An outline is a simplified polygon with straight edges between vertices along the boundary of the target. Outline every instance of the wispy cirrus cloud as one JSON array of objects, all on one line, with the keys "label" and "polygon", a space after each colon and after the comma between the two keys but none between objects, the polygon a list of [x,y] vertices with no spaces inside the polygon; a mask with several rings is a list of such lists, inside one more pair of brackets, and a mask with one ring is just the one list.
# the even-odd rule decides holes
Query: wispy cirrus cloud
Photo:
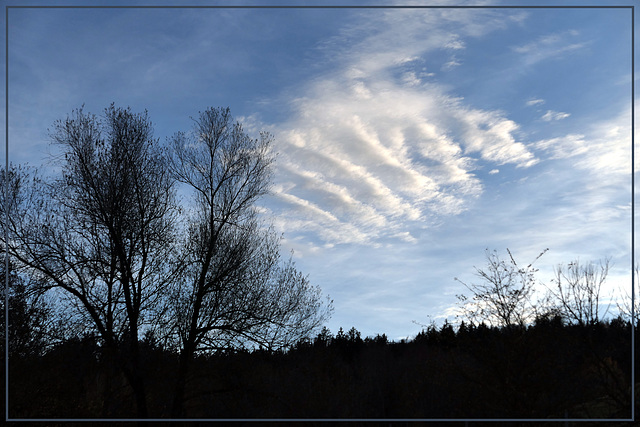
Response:
[{"label": "wispy cirrus cloud", "polygon": [[463,64],[454,56],[452,56],[449,61],[444,64],[441,68],[443,71],[447,71],[451,70],[456,67],[457,67]]},{"label": "wispy cirrus cloud", "polygon": [[[596,181],[589,185],[595,185],[605,177],[610,178],[614,176],[625,179],[631,172],[631,150],[630,111],[625,111],[613,118],[593,123],[585,132],[580,134],[572,133],[562,136],[538,141],[531,144],[534,149],[543,152],[545,158],[549,160],[566,159],[572,158],[572,167],[593,172],[584,179],[590,181],[597,175]],[[637,165],[636,172],[640,169],[640,165]]]},{"label": "wispy cirrus cloud", "polygon": [[565,112],[559,112],[551,110],[547,110],[547,112],[540,118],[544,121],[555,121],[564,119],[570,116],[570,114]]},{"label": "wispy cirrus cloud", "polygon": [[528,100],[526,103],[527,106],[530,106],[541,105],[545,103],[545,100],[537,98],[535,98]]},{"label": "wispy cirrus cloud", "polygon": [[[482,194],[483,184],[474,172],[481,161],[497,165],[512,164],[518,167],[530,167],[538,161],[526,145],[518,141],[515,135],[519,126],[499,111],[484,110],[465,104],[464,100],[448,94],[444,88],[433,82],[423,66],[430,51],[465,51],[465,37],[479,36],[504,25],[505,15],[486,12],[486,25],[478,25],[477,15],[472,18],[463,11],[436,10],[410,14],[397,11],[374,15],[380,21],[373,25],[368,20],[366,36],[352,43],[353,34],[360,31],[358,24],[344,31],[342,37],[329,41],[335,46],[340,40],[340,48],[332,60],[336,67],[312,81],[304,88],[302,96],[291,101],[292,116],[286,121],[273,127],[281,152],[274,203],[278,219],[291,231],[310,232],[327,244],[350,243],[377,245],[390,240],[414,242],[420,229],[435,225],[444,217],[466,211],[468,203]],[[457,33],[451,33],[451,27],[459,29]]]},{"label": "wispy cirrus cloud", "polygon": [[575,30],[568,30],[562,32],[554,33],[545,35],[530,43],[519,46],[513,46],[512,50],[517,53],[525,56],[525,65],[532,65],[544,60],[558,57],[569,52],[576,51],[583,49],[588,45],[588,42],[579,42],[575,39],[581,34]]},{"label": "wispy cirrus cloud", "polygon": [[589,149],[583,135],[577,134],[570,134],[563,137],[558,137],[539,141],[532,145],[537,149],[546,151],[548,154],[548,159],[568,158],[585,153]]}]

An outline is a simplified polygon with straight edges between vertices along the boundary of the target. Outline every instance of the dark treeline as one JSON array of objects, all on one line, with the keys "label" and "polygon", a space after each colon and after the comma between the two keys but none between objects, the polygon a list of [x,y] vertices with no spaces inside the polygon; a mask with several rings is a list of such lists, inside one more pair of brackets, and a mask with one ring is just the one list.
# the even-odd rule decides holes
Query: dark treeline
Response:
[{"label": "dark treeline", "polygon": [[[355,328],[333,335],[326,328],[313,339],[301,340],[287,350],[240,350],[202,354],[195,358],[192,373],[186,381],[185,416],[199,418],[578,418],[626,418],[630,416],[631,337],[630,322],[619,319],[588,325],[567,324],[559,317],[538,319],[528,327],[496,327],[459,325],[430,326],[412,339],[392,343],[385,335],[363,338]],[[70,339],[41,354],[25,354],[10,361],[10,414],[18,418],[136,417],[136,408],[125,378],[108,360],[96,338]],[[163,348],[149,333],[140,345],[142,374],[147,384],[149,413],[156,417],[169,417],[171,408],[171,391],[179,364],[178,353]]]}]

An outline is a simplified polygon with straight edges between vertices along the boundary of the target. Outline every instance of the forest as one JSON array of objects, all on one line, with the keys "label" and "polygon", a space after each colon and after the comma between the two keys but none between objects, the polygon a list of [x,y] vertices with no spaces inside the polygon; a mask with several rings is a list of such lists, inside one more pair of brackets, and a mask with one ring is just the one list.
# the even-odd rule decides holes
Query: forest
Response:
[{"label": "forest", "polygon": [[606,258],[598,263],[574,261],[555,267],[552,283],[541,293],[534,263],[519,264],[507,248],[507,258],[487,249],[487,266],[476,269],[477,282],[461,282],[467,292],[458,296],[459,322],[425,325],[417,336],[394,342],[383,334],[363,338],[355,327],[333,333],[324,326],[333,312],[333,301],[289,260],[280,257],[281,238],[261,212],[257,201],[269,192],[273,165],[272,136],[263,132],[253,139],[225,108],[211,108],[199,114],[190,131],[176,133],[163,144],[155,137],[149,115],[110,105],[100,117],[79,109],[55,123],[49,134],[55,151],[53,175],[21,165],[0,171],[3,260],[0,277],[6,287],[8,328],[2,338],[3,380],[8,382],[8,400],[1,399],[9,419],[130,419],[173,420],[194,419],[414,419],[568,419],[630,419],[632,408],[632,327],[635,307],[619,304],[617,318],[609,313],[610,302],[604,290],[610,263]]},{"label": "forest", "polygon": [[[325,328],[314,338],[300,341],[287,351],[237,349],[199,355],[194,361],[185,398],[186,418],[284,419],[288,418],[379,419],[483,419],[560,419],[565,418],[608,419],[629,417],[631,400],[629,380],[631,375],[630,323],[617,319],[586,326],[568,324],[560,317],[538,319],[527,328],[515,328],[461,325],[457,330],[450,324],[428,328],[412,339],[391,343],[384,334],[362,339],[356,328],[334,334]],[[136,418],[133,396],[123,376],[104,354],[104,349],[93,336],[67,340],[40,355],[32,348],[17,348],[9,370],[10,415],[16,418]],[[141,364],[148,389],[149,414],[154,418],[169,418],[173,387],[179,362],[178,354],[164,348],[150,335],[141,341]]]}]

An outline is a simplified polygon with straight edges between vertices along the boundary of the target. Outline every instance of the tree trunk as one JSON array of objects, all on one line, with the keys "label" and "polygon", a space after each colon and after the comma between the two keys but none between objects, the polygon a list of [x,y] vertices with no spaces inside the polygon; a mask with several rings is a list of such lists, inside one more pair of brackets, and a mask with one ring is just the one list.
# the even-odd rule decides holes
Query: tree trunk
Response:
[{"label": "tree trunk", "polygon": [[180,355],[178,373],[176,384],[174,391],[174,395],[171,414],[171,418],[180,418],[184,417],[184,398],[186,387],[186,380],[189,368],[190,361],[193,353],[191,345],[186,345],[183,351]]},{"label": "tree trunk", "polygon": [[143,377],[137,373],[139,372],[134,372],[134,377],[132,385],[134,391],[136,403],[137,411],[137,418],[148,418],[148,412],[146,399],[146,395]]},{"label": "tree trunk", "polygon": [[137,313],[132,316],[130,330],[130,357],[132,368],[131,384],[134,392],[137,411],[137,418],[148,418],[148,413],[143,371],[141,372],[138,336],[138,330],[137,326],[138,322],[138,316]]},{"label": "tree trunk", "polygon": [[127,367],[126,365],[121,365],[121,369],[133,391],[134,397],[136,404],[136,418],[148,418],[148,411],[146,397],[146,391],[143,377],[139,371],[139,368],[136,363],[135,365]]}]

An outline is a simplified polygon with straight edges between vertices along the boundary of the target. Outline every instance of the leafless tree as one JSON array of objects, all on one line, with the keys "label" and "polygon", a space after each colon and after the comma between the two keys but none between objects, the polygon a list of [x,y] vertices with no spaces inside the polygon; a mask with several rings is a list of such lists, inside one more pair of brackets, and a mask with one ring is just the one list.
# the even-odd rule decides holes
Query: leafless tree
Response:
[{"label": "leafless tree", "polygon": [[535,282],[535,274],[538,270],[532,266],[548,249],[546,249],[536,257],[534,261],[525,267],[519,267],[508,248],[509,261],[502,260],[494,249],[492,252],[486,249],[487,266],[484,270],[475,266],[476,274],[482,281],[468,284],[456,278],[461,283],[472,293],[470,298],[464,295],[458,295],[459,304],[462,310],[463,317],[475,324],[486,322],[493,325],[507,327],[523,326],[534,319],[538,309],[533,298]]},{"label": "leafless tree", "polygon": [[[4,327],[0,333],[0,359],[5,360],[5,346],[8,341],[8,354],[12,357],[27,357],[42,354],[46,349],[50,341],[50,334],[53,330],[51,311],[43,294],[40,290],[30,286],[28,278],[20,275],[13,269],[13,265],[9,262],[9,270],[6,269],[6,259],[1,256],[0,273],[1,289],[8,292],[7,298],[8,302],[8,331]],[[0,305],[0,312],[5,313],[5,300],[4,293]],[[4,333],[8,332],[8,338]]]},{"label": "leafless tree", "polygon": [[182,263],[182,280],[174,284],[172,320],[180,345],[180,364],[172,413],[174,417],[182,416],[185,386],[190,364],[196,352],[250,342],[269,348],[286,345],[308,334],[325,320],[331,309],[331,304],[324,305],[318,288],[311,287],[306,277],[299,273],[291,261],[282,263],[279,253],[280,238],[261,222],[255,202],[269,191],[273,155],[271,149],[272,136],[262,132],[257,139],[250,138],[240,123],[234,121],[228,109],[208,109],[198,116],[192,134],[178,133],[172,139],[174,175],[191,190],[193,196],[192,213],[186,231]]},{"label": "leafless tree", "polygon": [[602,297],[602,287],[606,280],[609,268],[609,258],[596,264],[592,263],[580,264],[578,259],[566,265],[558,265],[555,269],[555,274],[550,291],[558,305],[558,310],[563,317],[582,326],[596,324],[606,315],[610,307],[610,303],[603,304]]},{"label": "leafless tree", "polygon": [[174,181],[168,171],[166,157],[153,138],[152,126],[146,114],[134,114],[128,109],[117,108],[111,105],[102,119],[77,109],[67,119],[56,122],[51,133],[52,140],[61,150],[59,165],[62,170],[61,176],[46,182],[38,178],[14,172],[6,175],[11,181],[2,209],[8,208],[8,251],[23,271],[27,271],[43,287],[60,290],[99,334],[106,350],[114,357],[135,393],[138,416],[147,417],[147,409],[144,382],[139,364],[138,343],[140,329],[171,278],[167,273],[172,257],[173,222],[175,218]]},{"label": "leafless tree", "polygon": [[631,285],[636,289],[633,293],[629,290],[629,285],[625,286],[619,291],[622,295],[616,302],[618,310],[619,316],[626,321],[633,323],[632,319],[635,319],[637,324],[638,315],[640,311],[640,303],[638,295],[638,284],[640,280],[640,264],[636,263],[633,274],[633,280]]},{"label": "leafless tree", "polygon": [[[331,314],[331,301],[322,299],[321,291],[296,269],[291,259],[283,261],[279,252],[281,238],[261,217],[255,202],[269,191],[272,163],[271,136],[262,132],[257,140],[249,137],[239,123],[233,121],[228,109],[210,109],[200,114],[192,134],[177,133],[164,148],[154,139],[149,116],[110,106],[102,118],[76,110],[66,119],[55,123],[51,136],[61,153],[57,159],[62,175],[47,180],[18,167],[2,173],[3,187],[0,215],[8,217],[2,240],[20,273],[28,274],[39,287],[59,297],[58,304],[65,304],[72,316],[101,336],[104,353],[117,363],[133,389],[139,417],[147,417],[146,392],[140,357],[139,341],[144,333],[154,332],[180,352],[180,363],[172,413],[182,415],[185,386],[191,360],[197,352],[251,344],[270,349],[283,348],[310,334]],[[177,207],[176,194],[178,182],[190,190],[194,200],[184,207]]]},{"label": "leafless tree", "polygon": [[[611,305],[612,295],[603,295],[603,289],[609,270],[610,259],[606,258],[595,263],[591,262],[583,264],[576,260],[566,265],[558,265],[555,269],[555,277],[552,281],[550,293],[557,306],[557,310],[563,318],[570,322],[586,327],[598,324],[607,314]],[[586,347],[597,371],[598,377],[607,391],[609,397],[623,408],[630,400],[628,383],[622,379],[623,375],[617,365],[613,364],[610,358],[604,356],[599,345],[593,336],[589,334],[585,338]],[[631,308],[630,299],[627,308]]]}]

